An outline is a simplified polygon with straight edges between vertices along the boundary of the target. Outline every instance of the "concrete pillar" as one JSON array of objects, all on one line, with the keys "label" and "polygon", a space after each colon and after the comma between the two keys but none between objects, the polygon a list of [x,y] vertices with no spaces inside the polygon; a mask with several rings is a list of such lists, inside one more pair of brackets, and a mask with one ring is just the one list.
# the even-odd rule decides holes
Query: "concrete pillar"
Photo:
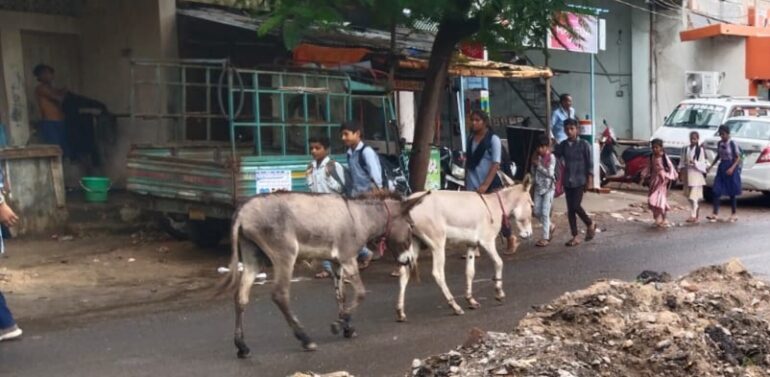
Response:
[{"label": "concrete pillar", "polygon": [[23,60],[23,55],[21,33],[20,29],[1,29],[0,34],[0,47],[2,51],[2,69],[6,95],[8,114],[7,113],[8,125],[7,129],[9,144],[15,146],[25,146],[30,136],[30,130],[27,98],[25,84],[25,68]]},{"label": "concrete pillar", "polygon": [[398,104],[398,124],[401,137],[405,139],[408,144],[413,142],[416,118],[415,107],[414,92],[404,91],[397,92]]},{"label": "concrete pillar", "polygon": [[631,103],[632,138],[645,140],[650,138],[654,130],[654,121],[651,117],[651,60],[650,41],[651,35],[649,14],[639,10],[632,10],[631,59],[632,68]]}]

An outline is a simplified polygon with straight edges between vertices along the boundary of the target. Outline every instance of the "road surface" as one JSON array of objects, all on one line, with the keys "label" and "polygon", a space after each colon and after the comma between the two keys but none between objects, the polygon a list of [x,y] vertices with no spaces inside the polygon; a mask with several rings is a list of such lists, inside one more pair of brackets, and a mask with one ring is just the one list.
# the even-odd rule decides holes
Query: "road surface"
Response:
[{"label": "road surface", "polygon": [[[327,328],[335,316],[335,305],[330,281],[305,281],[294,284],[292,301],[297,314],[319,346],[315,353],[302,352],[267,293],[270,286],[255,287],[254,300],[246,314],[246,336],[254,357],[248,360],[236,360],[232,341],[233,309],[230,300],[214,300],[181,310],[140,314],[125,318],[113,318],[71,326],[56,326],[56,321],[24,327],[26,336],[22,341],[0,343],[0,376],[285,376],[296,371],[328,372],[346,370],[358,376],[404,376],[414,358],[447,351],[462,343],[471,327],[497,331],[509,331],[532,305],[546,303],[566,291],[582,288],[599,278],[633,279],[641,270],[650,269],[680,275],[697,267],[724,262],[738,256],[757,277],[770,278],[770,215],[767,202],[759,196],[741,202],[742,207],[752,207],[742,213],[738,224],[705,224],[660,231],[643,224],[606,222],[607,229],[594,242],[569,250],[557,244],[545,250],[525,245],[516,256],[506,260],[505,281],[507,300],[501,304],[494,302],[491,281],[476,283],[476,291],[483,307],[459,317],[451,315],[429,274],[429,260],[421,264],[422,283],[412,283],[407,294],[408,323],[395,323],[394,303],[397,281],[388,276],[390,264],[378,263],[364,275],[369,294],[354,319],[359,333],[358,339],[348,340],[332,335]],[[464,262],[452,255],[448,268],[449,283],[455,295],[462,295]],[[477,279],[492,277],[490,261],[483,258],[478,261]]]}]

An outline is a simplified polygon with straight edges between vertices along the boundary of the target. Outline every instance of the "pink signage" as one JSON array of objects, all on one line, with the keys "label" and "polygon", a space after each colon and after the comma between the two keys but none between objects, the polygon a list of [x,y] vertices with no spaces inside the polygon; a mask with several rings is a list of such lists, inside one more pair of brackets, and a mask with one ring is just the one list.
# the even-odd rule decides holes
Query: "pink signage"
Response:
[{"label": "pink signage", "polygon": [[573,13],[564,13],[562,16],[563,23],[567,25],[575,34],[570,33],[567,29],[560,27],[555,27],[549,34],[547,43],[549,49],[564,50],[575,52],[588,53],[596,54],[599,49],[599,39],[600,23],[598,18],[594,16],[580,15]]}]

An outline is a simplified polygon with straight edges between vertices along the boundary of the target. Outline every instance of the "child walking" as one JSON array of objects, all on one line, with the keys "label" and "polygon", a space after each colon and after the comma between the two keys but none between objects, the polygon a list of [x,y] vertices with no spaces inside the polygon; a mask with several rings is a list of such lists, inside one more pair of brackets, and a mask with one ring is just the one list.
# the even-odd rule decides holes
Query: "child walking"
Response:
[{"label": "child walking", "polygon": [[559,144],[556,150],[556,154],[564,163],[564,174],[562,178],[565,198],[567,203],[569,221],[572,239],[565,244],[570,248],[580,244],[578,237],[577,218],[579,217],[587,227],[585,240],[590,241],[595,237],[597,228],[596,224],[588,215],[582,206],[583,193],[592,187],[593,177],[592,173],[593,169],[592,153],[590,144],[586,141],[578,138],[578,123],[576,119],[568,119],[564,122],[566,133],[568,138]]},{"label": "child walking", "polygon": [[[345,174],[343,166],[329,157],[330,140],[326,137],[311,137],[308,142],[313,160],[308,164],[306,175],[307,185],[310,191],[315,193],[336,194],[344,195],[345,189]],[[331,261],[326,260],[322,262],[323,269],[314,277],[321,279],[330,277],[332,272],[332,265]]]},{"label": "child walking", "polygon": [[542,135],[539,139],[537,153],[533,159],[533,171],[535,172],[534,189],[534,213],[541,223],[543,228],[543,238],[537,242],[535,246],[542,247],[549,245],[555,227],[550,220],[550,215],[555,189],[555,180],[556,158],[551,152],[550,140],[548,136]]},{"label": "child walking", "polygon": [[661,228],[669,226],[666,215],[670,208],[667,200],[668,190],[671,183],[677,179],[678,175],[672,163],[666,154],[661,139],[655,139],[651,142],[652,150],[652,155],[648,166],[642,176],[649,179],[649,187],[648,200],[649,208],[652,210],[656,225]]},{"label": "child walking", "polygon": [[687,220],[688,223],[697,223],[699,220],[699,203],[703,196],[703,187],[705,184],[705,175],[708,167],[705,155],[705,152],[700,144],[698,132],[694,131],[690,133],[690,146],[686,147],[682,150],[679,168],[684,194],[690,203],[691,207],[691,212],[690,216]]},{"label": "child walking", "polygon": [[[349,183],[351,196],[355,197],[367,194],[376,190],[382,190],[384,186],[382,175],[382,167],[376,152],[371,147],[366,145],[362,139],[362,135],[363,129],[362,125],[356,122],[346,122],[341,124],[341,137],[343,142],[347,148],[347,161],[349,169],[351,182]],[[373,257],[373,253],[368,248],[364,247],[359,253],[359,269],[363,270],[368,267]]]},{"label": "child walking", "polygon": [[730,129],[723,125],[718,128],[718,133],[721,139],[718,145],[717,157],[708,169],[710,170],[718,161],[719,164],[712,190],[713,194],[713,214],[707,217],[708,221],[716,222],[719,218],[720,201],[722,196],[728,196],[730,199],[732,212],[729,221],[732,222],[737,222],[737,197],[741,195],[742,191],[741,182],[741,151],[734,141],[730,139]]}]

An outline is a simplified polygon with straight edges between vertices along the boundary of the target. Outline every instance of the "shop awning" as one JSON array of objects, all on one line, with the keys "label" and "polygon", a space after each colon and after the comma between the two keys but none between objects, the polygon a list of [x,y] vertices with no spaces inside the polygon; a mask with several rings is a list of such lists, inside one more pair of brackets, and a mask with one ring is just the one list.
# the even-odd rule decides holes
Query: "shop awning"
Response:
[{"label": "shop awning", "polygon": [[683,41],[692,41],[715,37],[722,36],[745,37],[770,37],[770,29],[752,26],[741,25],[733,24],[720,23],[711,25],[687,30],[680,32],[680,39]]},{"label": "shop awning", "polygon": [[[553,77],[553,73],[549,68],[510,64],[506,63],[464,58],[456,58],[452,63],[449,70],[451,76],[464,77],[508,78],[511,79],[525,79],[548,78]],[[399,68],[415,70],[427,70],[428,66],[428,61],[423,59],[410,58],[406,58],[399,61]]]}]

